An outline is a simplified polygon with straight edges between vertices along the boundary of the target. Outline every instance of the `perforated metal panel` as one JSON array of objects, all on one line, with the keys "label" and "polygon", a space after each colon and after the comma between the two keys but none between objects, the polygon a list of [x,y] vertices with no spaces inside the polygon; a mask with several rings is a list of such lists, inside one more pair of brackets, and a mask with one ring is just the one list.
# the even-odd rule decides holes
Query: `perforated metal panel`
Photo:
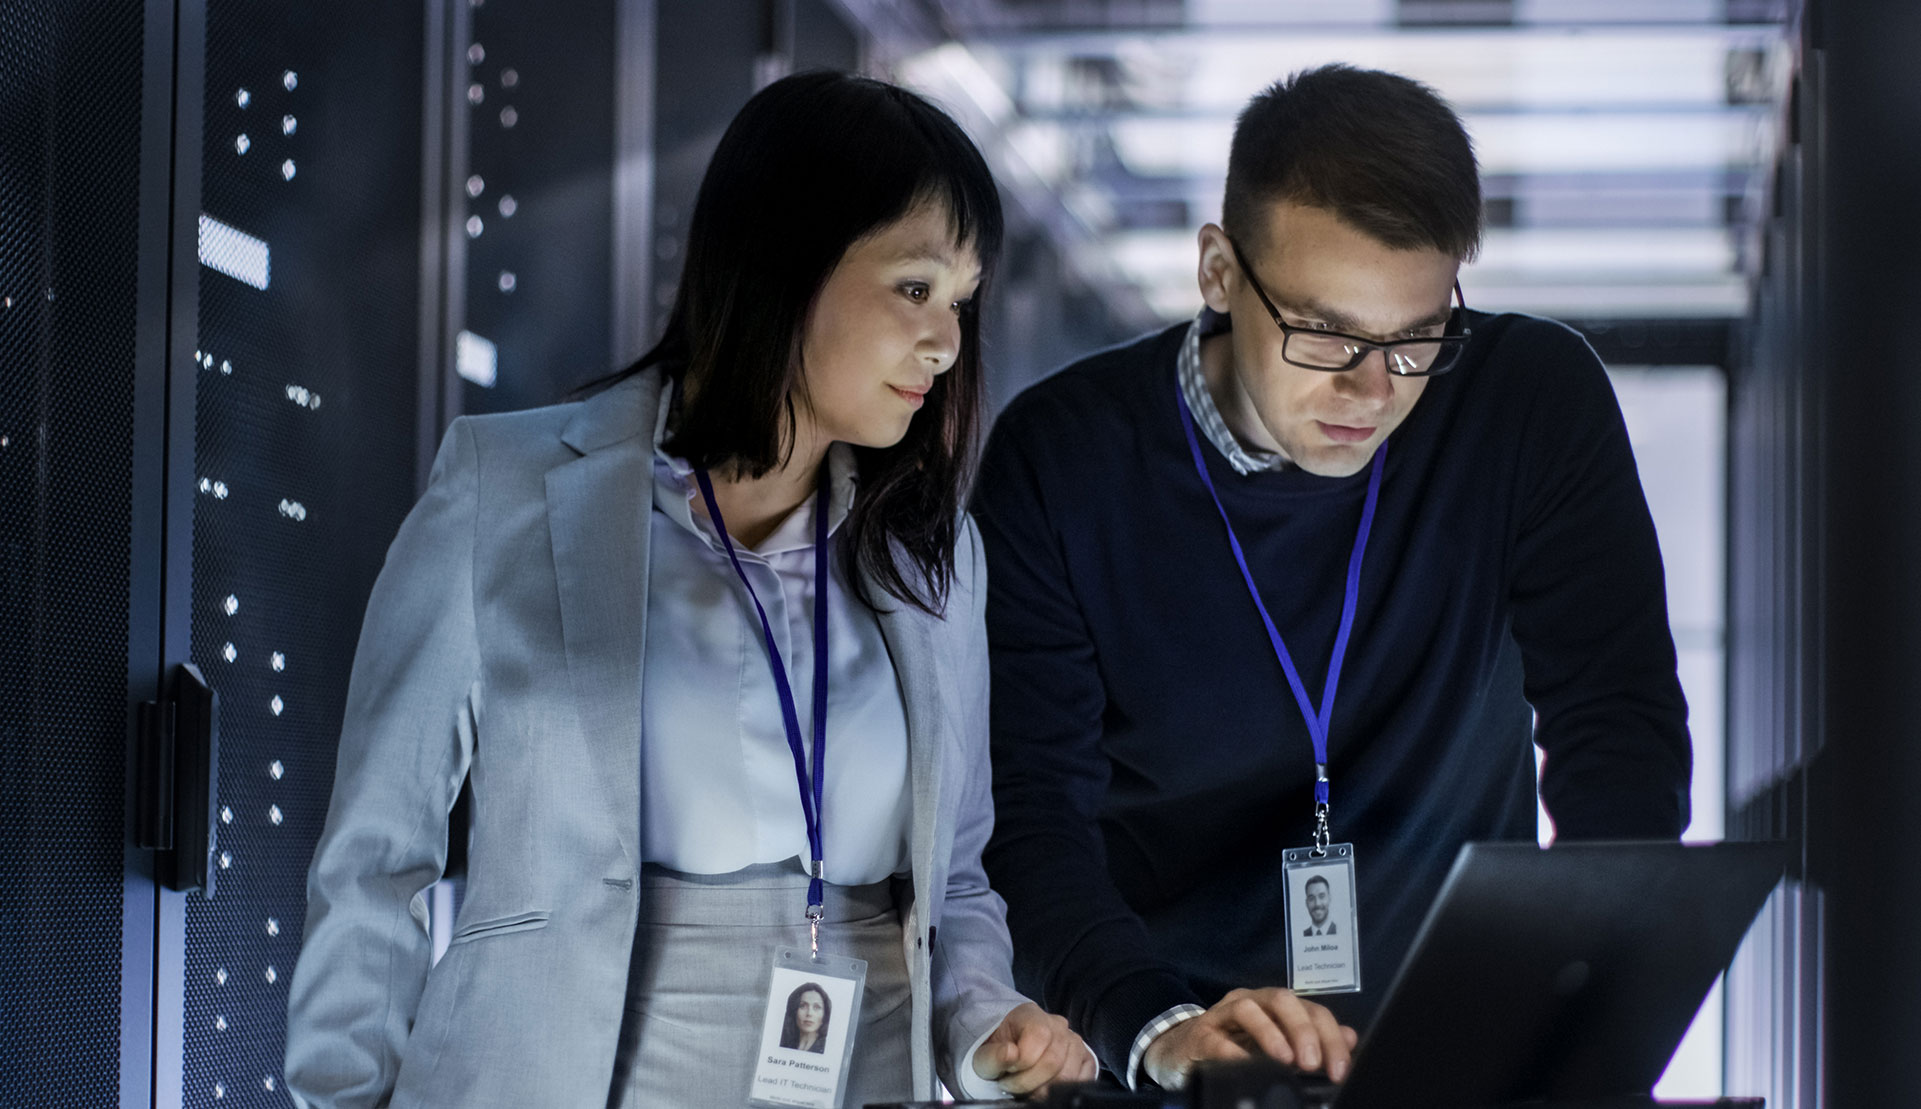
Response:
[{"label": "perforated metal panel", "polygon": [[[457,44],[461,65],[455,109],[466,113],[463,179],[455,183],[464,258],[463,293],[467,355],[461,408],[467,412],[503,411],[557,402],[570,389],[611,371],[612,226],[616,27],[616,0],[573,0],[560,20],[539,0],[494,0],[471,10],[468,42]],[[477,385],[476,346],[494,366],[491,386]]]},{"label": "perforated metal panel", "polygon": [[208,4],[203,139],[201,268],[194,453],[191,654],[222,698],[218,895],[188,897],[185,927],[182,1104],[290,1105],[282,1077],[286,996],[301,941],[305,874],[328,802],[347,678],[367,596],[388,545],[414,496],[424,33],[420,7],[367,1],[302,8],[218,0]]},{"label": "perforated metal panel", "polygon": [[58,0],[13,0],[0,6],[0,1105],[114,1106],[119,1104],[123,795],[126,752],[139,129],[143,27],[139,5],[77,5]]}]

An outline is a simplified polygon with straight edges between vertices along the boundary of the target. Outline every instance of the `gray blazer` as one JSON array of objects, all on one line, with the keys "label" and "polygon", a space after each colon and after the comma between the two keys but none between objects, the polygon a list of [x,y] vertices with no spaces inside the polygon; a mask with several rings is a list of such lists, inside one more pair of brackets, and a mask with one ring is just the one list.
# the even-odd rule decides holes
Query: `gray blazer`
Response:
[{"label": "gray blazer", "polygon": [[[652,451],[661,377],[648,371],[581,403],[454,421],[440,449],[429,488],[402,526],[371,596],[352,672],[331,806],[310,870],[304,945],[290,989],[285,1081],[298,1102],[314,1106],[602,1107],[608,1098],[638,910],[640,734]],[[912,985],[912,1065],[917,1092],[932,1097],[937,1072],[951,1086],[963,1052],[1024,1000],[1012,987],[1004,903],[990,890],[979,859],[991,829],[983,554],[971,520],[966,523],[946,620],[897,603],[879,619],[904,694],[910,747],[912,908],[902,937]],[[448,813],[464,778],[472,782],[473,822],[465,898],[443,961],[431,968],[424,892],[445,869]]]}]

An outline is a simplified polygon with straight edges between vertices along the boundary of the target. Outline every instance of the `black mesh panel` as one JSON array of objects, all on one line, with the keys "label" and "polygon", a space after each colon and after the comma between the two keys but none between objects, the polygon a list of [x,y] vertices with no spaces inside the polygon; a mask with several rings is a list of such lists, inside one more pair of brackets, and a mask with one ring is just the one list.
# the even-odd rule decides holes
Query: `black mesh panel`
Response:
[{"label": "black mesh panel", "polygon": [[218,897],[189,897],[186,922],[183,1105],[289,1105],[282,1075],[287,990],[301,942],[306,869],[325,816],[348,674],[366,599],[387,547],[413,498],[418,327],[423,21],[419,7],[370,0],[308,7],[212,0],[208,12],[202,208],[220,256],[204,256],[200,284],[191,654],[222,697]]},{"label": "black mesh panel", "polygon": [[454,108],[469,113],[468,174],[463,184],[466,264],[464,329],[494,351],[496,370],[492,386],[464,385],[462,409],[474,414],[556,403],[572,388],[611,372],[611,253],[607,238],[612,219],[616,5],[610,0],[574,0],[558,20],[550,7],[528,0],[498,0],[473,9],[472,41],[464,48],[465,76]]},{"label": "black mesh panel", "polygon": [[11,0],[0,6],[0,1105],[116,1106],[119,1100],[123,805],[127,724],[130,531],[142,26],[140,5],[75,4],[67,0]]}]

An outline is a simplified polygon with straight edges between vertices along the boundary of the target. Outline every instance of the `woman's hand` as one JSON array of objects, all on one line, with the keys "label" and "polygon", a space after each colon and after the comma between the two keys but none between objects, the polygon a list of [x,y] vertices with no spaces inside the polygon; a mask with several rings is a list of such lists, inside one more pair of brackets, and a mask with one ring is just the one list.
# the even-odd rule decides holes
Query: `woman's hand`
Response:
[{"label": "woman's hand", "polygon": [[1012,1010],[974,1053],[973,1066],[976,1076],[996,1082],[1007,1092],[1021,1096],[1043,1091],[1050,1083],[1091,1081],[1097,1073],[1096,1059],[1078,1035],[1070,1029],[1065,1018],[1047,1013],[1031,1001]]}]

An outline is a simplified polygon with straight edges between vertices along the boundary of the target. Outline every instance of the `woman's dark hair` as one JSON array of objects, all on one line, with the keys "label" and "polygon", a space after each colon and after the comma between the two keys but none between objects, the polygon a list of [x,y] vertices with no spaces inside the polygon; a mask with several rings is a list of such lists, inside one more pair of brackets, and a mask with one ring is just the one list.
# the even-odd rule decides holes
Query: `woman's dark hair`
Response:
[{"label": "woman's dark hair", "polygon": [[821,1000],[822,1016],[813,1045],[805,1050],[817,1053],[824,1053],[831,1017],[831,1000],[825,989],[815,982],[808,982],[795,989],[788,999],[779,1046],[791,1049],[799,1049],[801,1033],[798,1027],[797,1016],[802,997],[809,992],[815,992]]},{"label": "woman's dark hair", "polygon": [[[912,92],[879,81],[832,72],[809,72],[778,80],[748,100],[723,134],[702,182],[690,224],[678,290],[660,343],[610,383],[658,363],[677,383],[679,409],[666,449],[696,465],[757,477],[781,466],[796,442],[796,392],[804,389],[801,332],[820,290],[851,244],[928,204],[944,209],[955,245],[973,248],[985,282],[1000,249],[1003,224],[997,188],[980,153],[951,118]],[[893,597],[938,615],[954,573],[953,550],[978,442],[982,391],[977,292],[961,315],[961,344],[955,366],[938,378],[901,442],[886,448],[855,448],[860,482],[839,542],[845,576],[869,608],[878,607],[867,581]]]},{"label": "woman's dark hair", "polygon": [[1326,209],[1387,246],[1400,249],[1431,248],[1464,260],[1478,251],[1483,219],[1479,174],[1472,147],[1459,118],[1439,95],[1423,84],[1395,74],[1336,64],[1299,72],[1256,95],[1239,118],[1231,145],[1222,223],[1228,234],[1254,250],[1266,248],[1260,205],[1287,200]]}]

